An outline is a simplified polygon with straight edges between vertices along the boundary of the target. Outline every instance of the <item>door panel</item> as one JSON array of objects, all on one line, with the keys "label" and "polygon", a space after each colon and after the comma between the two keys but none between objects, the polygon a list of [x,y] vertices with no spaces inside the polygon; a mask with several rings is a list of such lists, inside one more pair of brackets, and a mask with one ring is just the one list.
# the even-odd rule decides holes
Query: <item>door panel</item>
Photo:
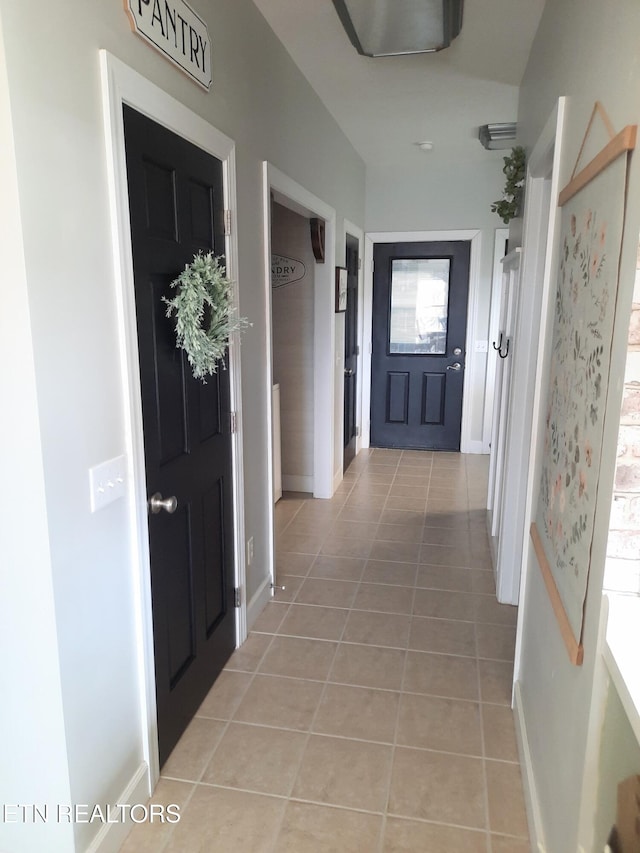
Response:
[{"label": "door panel", "polygon": [[225,556],[224,549],[225,484],[223,478],[219,478],[213,485],[211,489],[203,495],[203,509],[204,517],[210,520],[205,530],[205,600],[206,604],[205,623],[206,631],[208,636],[215,630],[220,621],[224,618],[226,610],[226,603],[224,573]]},{"label": "door panel", "polygon": [[145,450],[147,492],[177,497],[177,511],[149,514],[149,533],[159,745],[162,765],[235,647],[233,523],[229,372],[222,370],[203,383],[194,379],[184,353],[175,346],[175,319],[167,317],[163,298],[173,295],[170,284],[200,249],[224,254],[222,164],[213,157],[131,109],[124,106],[125,132]]},{"label": "door panel", "polygon": [[423,412],[422,425],[440,426],[444,425],[445,400],[445,375],[438,373],[425,373],[423,377]]},{"label": "door panel", "polygon": [[403,424],[408,424],[409,399],[409,373],[388,372],[387,377],[388,384],[387,401],[387,410],[386,419],[388,423]]},{"label": "door panel", "polygon": [[459,450],[460,444],[469,271],[470,243],[466,241],[376,244],[374,251],[372,386],[371,391],[371,442],[372,446],[428,449]]},{"label": "door panel", "polygon": [[355,455],[357,435],[357,379],[358,351],[358,283],[359,261],[359,245],[358,240],[350,235],[346,236],[347,296],[347,303],[345,315],[345,347],[344,370],[344,447],[343,470],[347,469]]}]

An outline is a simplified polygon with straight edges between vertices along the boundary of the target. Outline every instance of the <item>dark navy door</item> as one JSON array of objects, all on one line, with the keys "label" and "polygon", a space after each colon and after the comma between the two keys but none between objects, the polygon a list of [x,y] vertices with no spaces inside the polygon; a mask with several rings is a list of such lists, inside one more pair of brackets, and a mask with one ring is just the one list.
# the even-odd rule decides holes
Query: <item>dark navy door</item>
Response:
[{"label": "dark navy door", "polygon": [[468,241],[376,244],[374,249],[373,323],[371,410],[371,446],[426,449],[459,450],[460,446],[469,273],[470,245]]}]

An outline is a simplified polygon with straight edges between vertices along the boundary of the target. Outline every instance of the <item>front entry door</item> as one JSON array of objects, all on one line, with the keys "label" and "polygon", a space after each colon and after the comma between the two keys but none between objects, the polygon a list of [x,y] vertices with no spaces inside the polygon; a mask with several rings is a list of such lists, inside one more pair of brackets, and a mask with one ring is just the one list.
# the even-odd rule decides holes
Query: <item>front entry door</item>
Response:
[{"label": "front entry door", "polygon": [[170,283],[201,248],[224,254],[222,162],[125,105],[124,114],[144,434],[147,494],[177,499],[176,511],[148,513],[160,762],[164,762],[235,647],[233,519],[229,372],[221,369],[204,384],[194,379],[185,356],[175,345],[174,319],[168,319],[162,297],[171,297]]},{"label": "front entry door", "polygon": [[357,374],[358,352],[358,281],[359,259],[359,241],[350,235],[346,236],[347,298],[345,317],[344,395],[344,447],[343,470],[346,471],[356,453],[357,419]]},{"label": "front entry door", "polygon": [[372,378],[371,397],[371,446],[432,449],[457,451],[460,447],[470,249],[469,241],[375,244],[374,252]]}]

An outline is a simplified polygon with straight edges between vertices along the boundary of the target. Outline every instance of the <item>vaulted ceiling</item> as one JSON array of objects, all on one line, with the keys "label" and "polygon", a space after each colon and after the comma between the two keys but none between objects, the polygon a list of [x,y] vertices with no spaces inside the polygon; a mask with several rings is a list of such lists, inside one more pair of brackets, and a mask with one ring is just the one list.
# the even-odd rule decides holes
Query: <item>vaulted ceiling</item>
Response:
[{"label": "vaulted ceiling", "polygon": [[[478,126],[493,122],[516,121],[519,87],[545,0],[465,0],[462,32],[449,48],[435,54],[374,58],[360,56],[347,38],[331,0],[253,0],[273,30],[368,166],[382,167],[430,157],[434,164],[458,159],[477,160],[486,155],[477,138]],[[413,144],[425,140],[433,141],[434,149],[427,155]]]}]

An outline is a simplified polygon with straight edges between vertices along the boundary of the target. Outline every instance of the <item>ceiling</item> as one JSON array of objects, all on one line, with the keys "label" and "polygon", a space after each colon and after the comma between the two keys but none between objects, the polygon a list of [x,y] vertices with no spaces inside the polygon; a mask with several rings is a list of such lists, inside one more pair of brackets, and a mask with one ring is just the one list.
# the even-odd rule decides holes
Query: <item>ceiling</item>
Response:
[{"label": "ceiling", "polygon": [[[455,159],[479,160],[489,154],[476,138],[479,125],[517,120],[517,92],[544,5],[544,0],[465,0],[462,32],[449,48],[435,54],[372,58],[359,55],[344,31],[331,0],[253,0],[260,11],[360,155],[369,167],[392,166],[430,158],[434,165]],[[433,151],[425,153],[412,143],[425,140],[433,141]]]}]

